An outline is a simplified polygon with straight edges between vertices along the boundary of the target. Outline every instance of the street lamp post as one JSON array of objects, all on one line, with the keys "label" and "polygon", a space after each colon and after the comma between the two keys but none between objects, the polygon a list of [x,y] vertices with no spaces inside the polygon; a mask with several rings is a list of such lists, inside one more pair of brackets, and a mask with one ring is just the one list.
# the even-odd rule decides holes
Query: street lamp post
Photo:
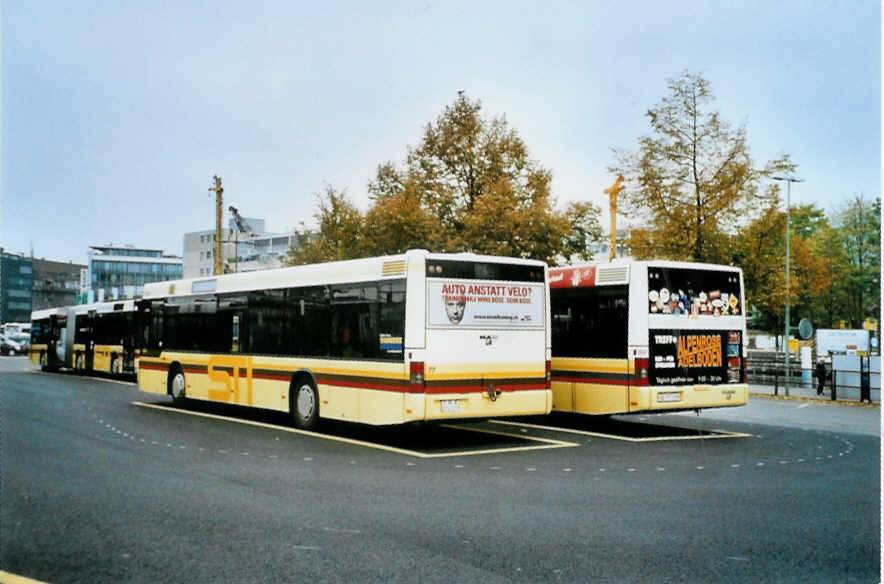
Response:
[{"label": "street lamp post", "polygon": [[784,343],[785,365],[785,395],[789,397],[789,390],[791,374],[790,367],[789,339],[790,321],[790,189],[792,182],[804,182],[804,180],[793,177],[773,176],[773,180],[781,181],[785,181],[787,185],[786,224],[785,242],[786,246],[785,261],[785,279],[786,291],[785,312]]}]

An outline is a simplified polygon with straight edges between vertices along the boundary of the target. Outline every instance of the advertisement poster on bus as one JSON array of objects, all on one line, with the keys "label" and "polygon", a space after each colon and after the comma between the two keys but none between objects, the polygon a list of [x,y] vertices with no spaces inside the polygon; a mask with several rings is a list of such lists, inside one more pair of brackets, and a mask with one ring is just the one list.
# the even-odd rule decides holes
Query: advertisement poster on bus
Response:
[{"label": "advertisement poster on bus", "polygon": [[481,281],[435,280],[427,281],[428,317],[428,325],[433,327],[482,328],[536,328],[544,326],[544,312],[545,305],[544,288],[543,284],[521,283],[512,284],[490,281]]},{"label": "advertisement poster on bus", "polygon": [[648,267],[648,313],[654,315],[671,315],[698,318],[726,316],[739,316],[742,312],[739,272]]},{"label": "advertisement poster on bus", "polygon": [[650,352],[649,375],[651,385],[678,385],[735,383],[741,380],[741,358],[742,336],[740,331],[716,331],[655,329],[650,331]]}]

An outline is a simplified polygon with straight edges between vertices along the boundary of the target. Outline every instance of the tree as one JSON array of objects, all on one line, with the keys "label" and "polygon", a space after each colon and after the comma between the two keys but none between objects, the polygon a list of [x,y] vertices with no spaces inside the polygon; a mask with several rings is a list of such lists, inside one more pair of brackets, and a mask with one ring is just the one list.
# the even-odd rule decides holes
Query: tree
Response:
[{"label": "tree", "polygon": [[836,214],[834,224],[842,235],[842,243],[847,261],[846,278],[842,281],[847,302],[845,319],[849,321],[849,326],[858,328],[868,316],[877,318],[880,308],[880,197],[873,202],[868,201],[861,195],[854,195]]},{"label": "tree", "polygon": [[297,244],[290,249],[286,261],[286,265],[295,265],[315,263],[362,257],[366,255],[363,244],[363,218],[361,213],[349,200],[344,191],[339,191],[327,184],[324,192],[316,194],[318,211],[315,215],[319,227],[317,232],[312,232],[304,228],[296,232]]},{"label": "tree", "polygon": [[[726,262],[743,267],[745,295],[753,310],[753,327],[775,333],[782,330],[785,316],[786,291],[785,280],[785,211],[780,209],[780,201],[777,194],[757,217],[738,229],[736,236],[729,239],[732,251]],[[809,235],[824,232],[828,225],[824,218],[820,220],[821,210],[813,204],[790,208],[790,224],[794,218],[799,226],[798,234],[790,228],[790,272],[789,293],[790,311],[794,316],[810,318],[818,323],[819,298],[832,288],[833,271],[827,255],[818,253],[817,244]],[[814,230],[803,226],[814,225]]]},{"label": "tree", "polygon": [[768,162],[762,170],[756,170],[749,154],[744,126],[733,128],[709,108],[714,100],[707,79],[686,71],[668,82],[669,92],[660,103],[646,113],[653,133],[639,138],[638,152],[614,150],[616,161],[609,171],[623,175],[626,180],[624,197],[627,213],[646,222],[648,228],[635,231],[630,243],[634,255],[639,258],[654,257],[715,262],[724,261],[728,254],[728,243],[741,219],[749,213],[756,214],[775,191],[775,186],[760,193],[760,180],[775,172],[791,172],[795,169],[788,156]]},{"label": "tree", "polygon": [[[365,215],[364,242],[366,255],[372,256],[401,253],[414,248],[435,249],[440,247],[442,239],[440,224],[422,203],[422,194],[418,186],[414,181],[400,178],[391,164],[380,166],[378,182],[369,184],[369,190],[373,198],[373,204]],[[383,180],[381,174],[390,180]]]},{"label": "tree", "polygon": [[[585,248],[577,250],[577,245],[590,243],[601,233],[592,226],[600,211],[593,205],[572,206],[565,212],[557,211],[550,190],[552,174],[530,158],[524,141],[503,117],[487,119],[481,115],[481,102],[469,100],[461,91],[453,105],[445,107],[436,122],[426,125],[421,143],[415,149],[409,149],[404,176],[393,173],[389,165],[379,166],[378,177],[369,187],[374,194],[387,192],[393,187],[413,182],[422,194],[422,204],[439,226],[437,244],[440,251],[468,251],[520,257],[530,257],[550,261],[577,253],[586,256]],[[572,227],[579,229],[577,235],[571,232]]]},{"label": "tree", "polygon": [[[319,232],[314,241],[305,236],[304,250],[290,253],[291,262],[302,262],[310,258],[334,259],[397,253],[413,248],[452,252],[466,251],[516,257],[527,257],[553,262],[576,257],[587,259],[589,246],[601,238],[600,209],[589,203],[572,203],[563,211],[558,210],[550,189],[552,174],[529,157],[525,143],[504,117],[488,119],[482,116],[480,101],[470,101],[461,91],[453,104],[446,107],[436,121],[425,126],[420,145],[408,149],[402,171],[392,162],[380,163],[374,178],[367,184],[371,205],[364,217],[339,193],[330,188],[320,200]],[[341,211],[346,215],[336,223],[334,214]]]},{"label": "tree", "polygon": [[831,284],[820,291],[813,301],[813,315],[812,319],[817,328],[833,328],[838,321],[844,318],[846,307],[848,303],[846,293],[843,284],[847,279],[849,264],[840,231],[829,223],[827,218],[826,223],[814,231],[811,236],[814,253],[825,263],[825,280]]}]

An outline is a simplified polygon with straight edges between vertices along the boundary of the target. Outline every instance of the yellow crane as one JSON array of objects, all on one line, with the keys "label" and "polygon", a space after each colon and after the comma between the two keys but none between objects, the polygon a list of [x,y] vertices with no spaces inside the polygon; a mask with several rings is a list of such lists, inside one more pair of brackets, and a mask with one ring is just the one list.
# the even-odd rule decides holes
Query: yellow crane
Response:
[{"label": "yellow crane", "polygon": [[609,196],[610,210],[610,247],[609,260],[612,262],[616,254],[616,224],[617,202],[617,198],[622,189],[623,176],[619,174],[614,184],[603,192]]},{"label": "yellow crane", "polygon": [[214,274],[218,275],[222,274],[222,220],[223,190],[221,178],[217,175],[213,176],[214,185],[207,190],[216,192],[216,218],[215,241]]}]

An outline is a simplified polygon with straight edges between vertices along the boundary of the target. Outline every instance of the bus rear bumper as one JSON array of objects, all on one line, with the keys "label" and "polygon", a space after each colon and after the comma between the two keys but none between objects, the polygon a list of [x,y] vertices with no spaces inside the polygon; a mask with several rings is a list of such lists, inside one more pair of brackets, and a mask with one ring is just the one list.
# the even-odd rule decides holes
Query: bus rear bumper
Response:
[{"label": "bus rear bumper", "polygon": [[544,415],[550,413],[552,404],[552,392],[548,389],[504,391],[492,397],[489,393],[479,393],[423,394],[424,404],[424,420],[437,420],[467,418],[481,418],[526,415]]},{"label": "bus rear bumper", "polygon": [[651,387],[630,387],[630,411],[657,410],[681,410],[738,406],[745,405],[748,400],[748,384],[704,385]]}]

